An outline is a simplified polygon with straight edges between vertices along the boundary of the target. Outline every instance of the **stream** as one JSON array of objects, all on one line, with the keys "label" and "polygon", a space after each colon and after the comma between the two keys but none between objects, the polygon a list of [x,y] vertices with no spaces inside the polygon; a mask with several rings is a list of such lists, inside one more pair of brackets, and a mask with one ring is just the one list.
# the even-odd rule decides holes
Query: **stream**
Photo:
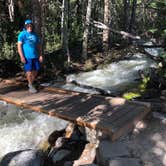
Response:
[{"label": "stream", "polygon": [[13,105],[7,104],[4,102],[0,101],[0,158],[6,154],[10,152],[15,151],[27,149],[33,149],[37,148],[37,147],[41,141],[45,140],[53,131],[62,129],[66,126],[67,122],[56,118],[55,117],[51,117],[42,113],[33,112],[30,110],[23,110]]},{"label": "stream", "polygon": [[[71,90],[88,93],[98,94],[99,92],[94,88],[98,88],[103,90],[111,94],[115,94],[117,95],[129,89],[139,83],[140,81],[139,71],[144,71],[148,72],[149,69],[152,68],[156,67],[157,63],[149,57],[145,55],[138,53],[131,57],[130,59],[126,60],[122,60],[118,62],[109,64],[105,68],[83,73],[75,74],[68,75],[66,80],[67,84],[62,85],[58,85],[56,82],[53,86],[58,87],[66,89]],[[73,81],[81,85],[85,85],[84,88],[72,84]],[[86,86],[93,87],[91,88],[86,88]]]}]

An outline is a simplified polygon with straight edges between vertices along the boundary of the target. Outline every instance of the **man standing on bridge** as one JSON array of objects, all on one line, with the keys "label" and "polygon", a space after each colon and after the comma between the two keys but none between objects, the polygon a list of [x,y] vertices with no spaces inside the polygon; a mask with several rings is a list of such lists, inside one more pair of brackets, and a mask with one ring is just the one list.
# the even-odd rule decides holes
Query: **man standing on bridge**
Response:
[{"label": "man standing on bridge", "polygon": [[28,82],[29,92],[34,93],[38,92],[37,91],[33,84],[37,76],[38,72],[40,69],[40,64],[43,60],[42,51],[42,49],[39,37],[38,36],[33,30],[34,30],[34,26],[32,20],[26,20],[25,23],[25,30],[22,31],[18,36],[18,52],[22,63],[24,63],[24,68]]}]

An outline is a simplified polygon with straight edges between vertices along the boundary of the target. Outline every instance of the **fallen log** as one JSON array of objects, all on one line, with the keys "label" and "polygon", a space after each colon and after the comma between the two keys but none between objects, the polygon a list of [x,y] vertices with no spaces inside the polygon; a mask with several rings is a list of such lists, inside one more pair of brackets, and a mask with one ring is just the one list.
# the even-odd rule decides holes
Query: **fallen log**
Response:
[{"label": "fallen log", "polygon": [[111,28],[101,22],[100,22],[93,20],[91,23],[92,25],[96,27],[101,29],[105,29],[106,31],[106,29],[110,31],[121,35],[125,38],[128,37],[128,38],[137,39],[137,40],[142,38],[139,36],[134,36],[133,34],[123,31],[119,31]]}]

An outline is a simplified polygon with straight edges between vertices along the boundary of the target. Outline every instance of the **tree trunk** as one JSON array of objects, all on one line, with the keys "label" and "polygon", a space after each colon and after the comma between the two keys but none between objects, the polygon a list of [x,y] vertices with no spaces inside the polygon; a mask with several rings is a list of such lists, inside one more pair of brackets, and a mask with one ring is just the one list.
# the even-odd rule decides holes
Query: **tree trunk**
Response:
[{"label": "tree trunk", "polygon": [[46,23],[45,25],[46,21],[45,18],[46,18],[48,6],[47,6],[49,2],[48,1],[50,0],[41,0],[41,18],[42,16],[41,23],[42,25],[41,30],[42,44],[42,51],[44,54],[45,46],[45,33]]},{"label": "tree trunk", "polygon": [[76,9],[77,17],[76,15],[77,23],[78,24],[80,24],[82,20],[81,21],[82,16],[81,13],[82,13],[81,9],[82,11],[81,7],[81,3],[80,0],[77,0],[76,3]]},{"label": "tree trunk", "polygon": [[127,32],[132,33],[134,22],[135,24],[135,18],[136,10],[137,0],[133,0],[132,6],[131,17],[129,25],[129,31]]},{"label": "tree trunk", "polygon": [[[137,0],[133,0],[132,7],[131,16],[129,26],[129,31],[127,32],[132,33],[133,31],[133,27],[135,23],[135,18],[136,10]],[[129,39],[129,43],[131,43],[131,39]]]},{"label": "tree trunk", "polygon": [[10,21],[13,22],[14,20],[14,4],[13,0],[8,0],[8,8]]},{"label": "tree trunk", "polygon": [[70,63],[71,59],[70,61],[70,56],[68,42],[69,38],[68,40],[68,20],[69,20],[68,16],[68,12],[69,8],[68,10],[69,5],[69,1],[67,0],[63,0],[62,5],[62,10],[61,25],[61,31],[62,29],[61,33],[61,37],[62,47],[65,52],[67,55],[68,60],[67,58],[68,63]]},{"label": "tree trunk", "polygon": [[129,22],[129,10],[130,4],[130,0],[123,0],[124,10],[124,31],[128,32],[128,30],[129,26],[128,28]]},{"label": "tree trunk", "polygon": [[89,29],[91,15],[92,5],[92,0],[88,0],[88,2],[86,14],[85,26],[83,35],[83,39],[82,50],[83,48],[82,53],[82,57],[83,59],[87,59],[87,55],[88,43]]},{"label": "tree trunk", "polygon": [[[104,24],[108,26],[109,28],[110,22],[110,0],[104,0]],[[109,29],[105,29],[104,31],[103,29],[103,49],[105,53],[107,53],[109,49],[109,45],[110,41],[109,43],[110,39],[109,41],[110,37],[110,33]]]},{"label": "tree trunk", "polygon": [[36,31],[40,38],[42,38],[41,28],[42,26],[41,10],[41,7],[40,0],[31,0],[32,12],[32,19],[34,23],[35,27],[35,31]]}]

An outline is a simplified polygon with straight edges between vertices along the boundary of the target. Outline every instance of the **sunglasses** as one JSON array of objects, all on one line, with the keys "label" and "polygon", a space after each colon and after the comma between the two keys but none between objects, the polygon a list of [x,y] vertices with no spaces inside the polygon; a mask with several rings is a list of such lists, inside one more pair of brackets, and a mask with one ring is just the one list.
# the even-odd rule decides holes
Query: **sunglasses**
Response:
[{"label": "sunglasses", "polygon": [[26,24],[26,28],[32,27],[31,28],[34,26],[32,24],[28,24],[27,26]]}]

